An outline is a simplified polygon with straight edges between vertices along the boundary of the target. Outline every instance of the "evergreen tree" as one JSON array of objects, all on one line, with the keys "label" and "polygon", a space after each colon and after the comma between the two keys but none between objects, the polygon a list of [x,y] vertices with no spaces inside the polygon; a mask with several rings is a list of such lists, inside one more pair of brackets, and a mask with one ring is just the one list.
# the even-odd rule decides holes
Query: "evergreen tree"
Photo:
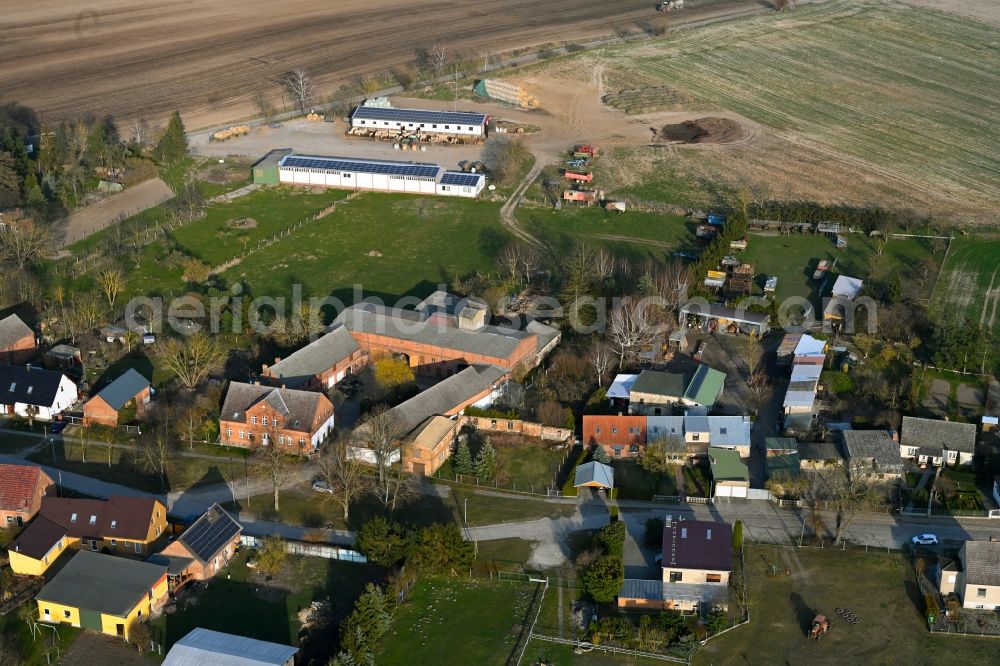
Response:
[{"label": "evergreen tree", "polygon": [[454,472],[457,474],[467,475],[471,475],[475,472],[472,456],[466,441],[463,439],[458,444],[452,462]]},{"label": "evergreen tree", "polygon": [[24,196],[26,204],[29,208],[38,209],[43,207],[45,203],[45,198],[42,189],[34,172],[29,172],[24,184]]},{"label": "evergreen tree", "polygon": [[497,468],[497,459],[496,452],[488,439],[487,439],[478,452],[475,460],[474,467],[475,474],[478,478],[487,480],[492,479],[496,472]]},{"label": "evergreen tree", "polygon": [[157,143],[153,154],[155,160],[162,164],[173,164],[188,156],[188,147],[185,128],[179,113],[175,111],[168,123],[163,135]]},{"label": "evergreen tree", "polygon": [[594,450],[591,456],[592,460],[603,464],[610,464],[610,458],[607,453],[603,446],[597,445]]},{"label": "evergreen tree", "polygon": [[386,598],[381,588],[370,582],[356,601],[354,610],[344,621],[341,627],[341,654],[338,658],[340,664],[374,664],[374,654],[381,640],[389,628],[391,619]]}]

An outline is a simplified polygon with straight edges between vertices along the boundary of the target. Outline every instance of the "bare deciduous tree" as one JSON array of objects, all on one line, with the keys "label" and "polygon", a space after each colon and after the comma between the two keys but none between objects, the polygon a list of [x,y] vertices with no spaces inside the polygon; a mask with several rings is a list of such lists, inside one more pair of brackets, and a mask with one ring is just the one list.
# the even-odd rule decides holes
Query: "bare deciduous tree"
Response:
[{"label": "bare deciduous tree", "polygon": [[343,518],[345,522],[349,519],[349,513],[350,505],[359,497],[369,490],[371,484],[365,468],[360,462],[350,457],[347,446],[345,442],[335,442],[327,450],[319,462],[319,471],[321,479],[327,483],[332,491],[330,496],[340,505],[343,511]]},{"label": "bare deciduous tree", "polygon": [[162,488],[167,491],[167,474],[170,461],[173,455],[171,431],[172,415],[168,409],[161,408],[156,415],[155,421],[151,429],[145,433],[141,440],[141,446],[140,451],[141,459],[146,469],[158,475]]},{"label": "bare deciduous tree", "polygon": [[271,483],[273,495],[273,507],[275,512],[280,511],[280,490],[291,477],[294,469],[291,458],[279,446],[279,434],[274,426],[268,426],[263,431],[261,439],[253,453],[253,466],[257,475]]},{"label": "bare deciduous tree", "polygon": [[523,246],[520,254],[521,268],[524,274],[525,282],[530,284],[532,278],[541,266],[542,257],[532,246]]},{"label": "bare deciduous tree", "polygon": [[300,113],[305,114],[306,110],[315,98],[315,84],[304,68],[298,68],[286,74],[282,81],[283,85],[299,108]]},{"label": "bare deciduous tree", "polygon": [[447,49],[442,43],[439,42],[432,45],[427,54],[427,64],[436,79],[443,76],[451,61],[451,56]]},{"label": "bare deciduous tree", "polygon": [[875,482],[871,477],[872,467],[863,462],[857,461],[852,463],[846,473],[842,470],[824,475],[818,475],[810,492],[815,498],[826,500],[828,506],[835,511],[835,524],[833,528],[835,544],[839,546],[844,535],[859,514],[871,511],[885,504],[886,490],[884,484]]},{"label": "bare deciduous tree", "polygon": [[184,387],[188,389],[194,388],[225,361],[228,351],[217,338],[208,336],[201,331],[183,339],[172,338],[163,345],[159,354],[168,368],[175,373]]},{"label": "bare deciduous tree", "polygon": [[516,280],[520,274],[521,258],[522,248],[517,242],[512,242],[503,248],[497,256],[497,261],[500,266],[504,268],[511,280]]},{"label": "bare deciduous tree", "polygon": [[274,116],[275,112],[274,106],[262,91],[259,91],[254,94],[253,99],[254,106],[260,114],[265,124],[269,124]]},{"label": "bare deciduous tree", "polygon": [[508,136],[500,135],[489,140],[484,147],[482,154],[482,159],[494,180],[500,185],[510,185],[518,174],[521,165],[530,153],[523,142]]},{"label": "bare deciduous tree", "polygon": [[598,385],[603,387],[603,382],[614,361],[615,354],[604,342],[596,342],[591,349],[588,359],[594,370],[598,381]]},{"label": "bare deciduous tree", "polygon": [[768,388],[768,384],[769,376],[766,370],[762,365],[758,365],[758,367],[751,372],[748,378],[747,383],[749,389],[754,403],[755,415],[759,412]]},{"label": "bare deciduous tree", "polygon": [[141,149],[145,147],[149,140],[150,132],[148,124],[146,120],[142,118],[136,118],[133,123],[131,130],[132,134],[132,139],[137,146]]},{"label": "bare deciduous tree", "polygon": [[616,257],[605,248],[601,248],[596,254],[594,268],[596,272],[602,281],[610,279],[614,274],[616,263]]},{"label": "bare deciduous tree", "polygon": [[358,434],[371,451],[374,458],[378,477],[376,492],[380,500],[388,507],[392,502],[393,481],[390,477],[391,460],[399,449],[399,441],[403,434],[401,426],[394,413],[382,406],[372,411],[358,429]]},{"label": "bare deciduous tree", "polygon": [[109,308],[113,310],[115,301],[117,297],[125,287],[125,281],[123,273],[118,268],[109,268],[99,273],[97,277],[97,281],[105,296],[108,301]]},{"label": "bare deciduous tree", "polygon": [[648,312],[648,305],[642,300],[629,298],[623,300],[612,312],[609,320],[608,337],[619,358],[619,368],[623,367],[626,359],[632,357],[655,340],[656,328],[651,321]]},{"label": "bare deciduous tree", "polygon": [[688,268],[680,261],[675,259],[670,261],[656,273],[656,284],[658,292],[663,301],[664,308],[670,312],[675,312],[686,299],[690,283]]},{"label": "bare deciduous tree", "polygon": [[49,228],[40,224],[29,224],[27,225],[16,225],[4,233],[3,241],[0,245],[0,259],[10,263],[16,271],[21,272],[30,266],[40,261],[44,256],[52,240]]}]

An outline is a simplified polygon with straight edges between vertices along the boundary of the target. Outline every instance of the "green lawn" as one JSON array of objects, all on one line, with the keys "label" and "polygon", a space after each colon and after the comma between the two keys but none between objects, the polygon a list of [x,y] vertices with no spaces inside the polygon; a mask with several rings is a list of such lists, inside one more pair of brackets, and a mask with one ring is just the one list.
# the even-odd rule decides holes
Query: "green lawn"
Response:
[{"label": "green lawn", "polygon": [[[745,552],[751,576],[751,623],[712,640],[695,655],[694,664],[791,664],[810,663],[871,664],[992,663],[996,658],[997,640],[932,636],[927,632],[923,617],[923,604],[910,561],[903,554],[873,555],[849,551],[761,546],[749,546]],[[817,612],[832,615],[835,623],[831,632],[818,643],[805,639],[805,632]],[[837,607],[851,609],[862,621],[853,625],[842,620],[836,612]],[[773,565],[779,573],[776,577],[769,574]],[[791,571],[791,577],[780,574],[786,569]]]},{"label": "green lawn", "polygon": [[[805,297],[817,304],[817,298],[828,293],[837,274],[861,278],[868,284],[874,281],[878,285],[884,284],[893,273],[899,272],[904,280],[911,278],[917,273],[919,260],[932,255],[930,243],[923,239],[891,239],[885,247],[881,256],[877,258],[873,270],[872,259],[877,254],[873,241],[861,234],[848,234],[848,248],[838,250],[828,236],[807,234],[787,235],[789,236],[750,234],[747,249],[739,255],[742,260],[754,266],[756,275],[754,293],[761,294],[766,276],[778,276],[776,297],[779,302],[791,297]],[[829,271],[823,294],[818,293],[820,282],[812,280],[812,275],[820,259],[836,260],[836,265]]]},{"label": "green lawn", "polygon": [[12,454],[34,445],[40,441],[41,435],[24,434],[4,432],[0,434],[0,453]]},{"label": "green lawn", "polygon": [[[229,202],[217,203],[208,207],[205,217],[181,227],[172,234],[175,241],[194,256],[212,266],[217,266],[242,253],[245,239],[247,248],[253,249],[260,240],[268,239],[298,222],[314,215],[334,203],[347,197],[350,192],[343,190],[330,190],[314,191],[307,188],[285,186],[261,189]],[[229,222],[242,218],[249,218],[256,222],[255,226],[248,228],[234,228]]]},{"label": "green lawn", "polygon": [[967,317],[988,327],[992,324],[994,332],[1000,332],[1000,282],[998,278],[998,258],[1000,254],[1000,241],[966,237],[954,239],[933,296],[935,304],[958,318]]},{"label": "green lawn", "polygon": [[518,538],[511,538],[489,541],[482,541],[477,544],[478,555],[477,559],[481,562],[490,562],[496,569],[507,570],[521,570],[526,562],[530,559],[533,542]]},{"label": "green lawn", "polygon": [[534,586],[507,582],[500,583],[454,578],[424,577],[417,582],[404,604],[396,612],[390,630],[383,640],[383,647],[375,661],[381,666],[424,664],[454,664],[499,665],[507,662],[523,623],[531,620],[526,617]]},{"label": "green lawn", "polygon": [[[11,649],[10,661],[2,663],[22,666],[47,666],[55,661],[59,655],[67,651],[82,630],[61,623],[57,628],[58,636],[53,646],[53,633],[51,629],[42,628],[43,634],[36,634],[34,641],[26,623],[18,619],[16,610],[0,616],[0,642],[2,647]],[[4,650],[1,655],[8,658],[8,653]],[[35,605],[34,601],[26,602]]]},{"label": "green lawn", "polygon": [[464,502],[468,497],[468,524],[473,526],[536,520],[547,517],[556,518],[569,516],[576,512],[576,504],[550,502],[540,499],[505,496],[499,493],[481,494],[457,486],[452,489],[455,506],[461,508],[455,510],[464,510]]},{"label": "green lawn", "polygon": [[539,442],[531,444],[506,446],[497,445],[498,468],[506,475],[508,487],[542,493],[546,488],[551,486],[566,454],[565,449],[559,450],[547,443]]},{"label": "green lawn", "polygon": [[163,487],[158,476],[146,469],[138,458],[136,451],[117,446],[112,449],[110,466],[108,462],[108,446],[103,442],[92,438],[85,451],[81,442],[58,441],[29,456],[28,460],[113,483],[119,484],[153,493],[224,482],[228,477],[242,480],[244,475],[243,461],[234,455],[232,463],[215,462],[207,460],[174,456],[168,463],[167,488]]},{"label": "green lawn", "polygon": [[[199,627],[290,645],[298,645],[300,624],[297,614],[314,600],[328,600],[332,607],[334,628],[352,610],[354,601],[368,581],[381,581],[387,571],[374,565],[289,555],[279,573],[269,582],[245,565],[248,552],[246,548],[204,590],[190,591],[179,600],[177,611],[162,615],[150,623],[154,636],[164,642],[166,649],[192,629]],[[327,636],[332,642],[333,631]]]},{"label": "green lawn", "polygon": [[499,204],[470,200],[449,200],[441,198],[365,193],[343,205],[333,214],[308,225],[247,259],[223,275],[228,282],[247,280],[254,295],[290,296],[292,284],[302,284],[305,297],[334,296],[349,304],[355,301],[352,285],[361,285],[367,295],[381,296],[394,301],[397,296],[408,294],[424,297],[456,276],[474,270],[496,270],[495,255],[512,238],[499,222]]},{"label": "green lawn", "polygon": [[636,462],[621,460],[612,461],[615,474],[615,484],[618,499],[627,499],[650,500],[653,495],[678,495],[676,481],[673,475],[661,475],[648,472]]}]

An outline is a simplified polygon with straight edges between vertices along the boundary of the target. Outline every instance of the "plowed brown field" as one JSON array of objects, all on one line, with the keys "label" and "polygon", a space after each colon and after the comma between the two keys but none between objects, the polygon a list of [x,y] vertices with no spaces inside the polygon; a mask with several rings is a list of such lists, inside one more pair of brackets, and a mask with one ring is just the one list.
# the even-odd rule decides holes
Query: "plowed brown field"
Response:
[{"label": "plowed brown field", "polygon": [[64,0],[9,3],[0,19],[0,101],[17,101],[38,109],[44,121],[56,121],[89,112],[128,121],[138,116],[157,120],[174,109],[181,109],[190,128],[205,126],[252,114],[251,99],[260,91],[282,102],[277,81],[286,71],[303,66],[315,76],[323,96],[328,96],[336,84],[412,62],[417,49],[441,41],[454,53],[470,58],[524,47],[644,29],[766,5],[765,0],[699,0],[693,8],[667,14],[654,12],[652,0],[335,0],[140,0],[123,4],[120,0],[92,0],[87,3],[69,3]]}]

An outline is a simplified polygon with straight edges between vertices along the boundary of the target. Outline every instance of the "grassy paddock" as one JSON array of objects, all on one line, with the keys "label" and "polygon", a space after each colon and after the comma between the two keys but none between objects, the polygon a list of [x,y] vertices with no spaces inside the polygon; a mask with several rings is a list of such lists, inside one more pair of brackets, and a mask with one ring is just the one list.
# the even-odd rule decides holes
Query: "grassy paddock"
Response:
[{"label": "grassy paddock", "polygon": [[966,237],[954,239],[933,296],[935,305],[947,313],[959,318],[968,317],[1000,334],[1000,273],[997,269],[1000,255],[1000,240],[984,240]]},{"label": "grassy paddock", "polygon": [[[765,546],[748,546],[745,558],[751,575],[751,623],[710,641],[695,657],[695,664],[796,663],[876,663],[899,664],[932,663],[987,663],[996,652],[996,640],[931,636],[926,629],[923,617],[923,604],[911,562],[902,554],[871,555],[859,552]],[[819,643],[807,640],[805,634],[817,612],[833,617],[834,627]],[[851,609],[862,622],[853,626],[842,620],[836,612],[837,607]],[[771,576],[772,565],[780,574]],[[790,576],[782,574],[788,568]]]},{"label": "grassy paddock", "polygon": [[506,663],[523,623],[528,620],[526,616],[534,587],[513,583],[490,583],[485,581],[427,576],[418,581],[404,604],[397,610],[390,630],[383,642],[383,648],[376,658],[378,664],[387,666],[431,663],[497,665]]}]

